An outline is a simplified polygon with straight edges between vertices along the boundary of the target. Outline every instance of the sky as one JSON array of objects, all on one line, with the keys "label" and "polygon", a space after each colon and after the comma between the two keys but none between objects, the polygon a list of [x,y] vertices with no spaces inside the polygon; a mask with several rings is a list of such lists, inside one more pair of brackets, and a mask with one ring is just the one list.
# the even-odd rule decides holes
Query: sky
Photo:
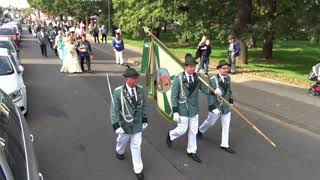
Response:
[{"label": "sky", "polygon": [[29,7],[29,3],[28,5],[27,0],[0,0],[0,6],[7,7],[10,5],[18,8],[24,8]]}]

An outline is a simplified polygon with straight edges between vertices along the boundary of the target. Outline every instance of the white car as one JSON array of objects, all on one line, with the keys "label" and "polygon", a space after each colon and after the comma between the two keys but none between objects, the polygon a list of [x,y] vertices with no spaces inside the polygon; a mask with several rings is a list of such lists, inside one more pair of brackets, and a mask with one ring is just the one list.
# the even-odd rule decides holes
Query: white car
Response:
[{"label": "white car", "polygon": [[27,112],[27,101],[26,90],[26,86],[23,80],[23,73],[24,69],[23,66],[19,65],[15,62],[14,58],[9,50],[5,48],[0,48],[0,88],[13,99],[13,102],[20,108],[21,112],[25,115]]},{"label": "white car", "polygon": [[11,41],[8,37],[0,37],[0,48],[5,48],[9,49],[11,53],[14,57],[16,61],[17,65],[20,65],[19,50],[19,49],[15,44],[15,43]]}]

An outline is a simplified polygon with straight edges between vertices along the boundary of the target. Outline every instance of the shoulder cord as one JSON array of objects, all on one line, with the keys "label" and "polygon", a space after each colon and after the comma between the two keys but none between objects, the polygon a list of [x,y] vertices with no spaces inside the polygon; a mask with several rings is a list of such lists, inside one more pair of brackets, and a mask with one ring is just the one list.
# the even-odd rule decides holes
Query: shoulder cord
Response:
[{"label": "shoulder cord", "polygon": [[182,79],[181,75],[179,75],[180,83],[180,91],[179,95],[183,100],[184,101],[179,101],[178,99],[178,101],[180,104],[185,103],[186,103],[186,106],[188,110],[187,97],[188,96],[186,96],[184,91],[183,88]]},{"label": "shoulder cord", "polygon": [[[130,112],[129,111],[126,103],[123,96],[123,90],[121,87],[121,107],[122,111],[120,111],[120,113],[125,121],[128,123],[132,122],[133,120],[133,118]],[[125,109],[128,113],[128,115],[125,115],[125,111],[124,113]],[[127,117],[129,118],[131,119],[127,119]],[[123,108],[125,107],[126,109]]]}]

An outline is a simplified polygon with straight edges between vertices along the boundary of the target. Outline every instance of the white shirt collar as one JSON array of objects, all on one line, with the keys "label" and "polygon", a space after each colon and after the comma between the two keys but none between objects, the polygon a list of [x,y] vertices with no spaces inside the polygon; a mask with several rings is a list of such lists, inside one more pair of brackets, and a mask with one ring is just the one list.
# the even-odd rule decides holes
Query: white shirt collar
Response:
[{"label": "white shirt collar", "polygon": [[228,77],[226,76],[224,76],[219,73],[218,74],[220,77],[222,81],[223,82],[224,82],[224,78]]},{"label": "white shirt collar", "polygon": [[189,84],[189,76],[191,76],[193,82],[194,82],[194,78],[193,74],[188,74],[185,70],[185,75],[187,79],[187,80]]},{"label": "white shirt collar", "polygon": [[126,82],[126,87],[131,97],[132,95],[132,88],[134,92],[135,93],[135,97],[137,97],[136,92],[136,87],[131,88]]}]

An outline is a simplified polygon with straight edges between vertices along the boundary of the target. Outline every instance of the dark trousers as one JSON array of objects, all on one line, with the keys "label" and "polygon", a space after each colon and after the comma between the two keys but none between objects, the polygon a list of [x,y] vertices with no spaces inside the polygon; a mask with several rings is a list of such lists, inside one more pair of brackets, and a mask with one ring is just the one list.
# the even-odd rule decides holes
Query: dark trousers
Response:
[{"label": "dark trousers", "polygon": [[47,45],[45,44],[40,44],[41,52],[43,56],[47,56]]},{"label": "dark trousers", "polygon": [[95,44],[97,40],[99,44],[100,43],[99,39],[99,35],[97,34],[92,35],[94,36],[94,40]]},{"label": "dark trousers", "polygon": [[107,42],[107,35],[106,34],[102,34],[101,42],[103,43],[103,39],[104,40],[106,44]]},{"label": "dark trousers", "polygon": [[89,66],[91,66],[90,61],[90,54],[87,52],[84,53],[82,52],[79,53],[80,58],[81,66],[82,71],[84,71],[84,62],[85,60],[87,65],[88,71],[91,71],[91,67]]}]

